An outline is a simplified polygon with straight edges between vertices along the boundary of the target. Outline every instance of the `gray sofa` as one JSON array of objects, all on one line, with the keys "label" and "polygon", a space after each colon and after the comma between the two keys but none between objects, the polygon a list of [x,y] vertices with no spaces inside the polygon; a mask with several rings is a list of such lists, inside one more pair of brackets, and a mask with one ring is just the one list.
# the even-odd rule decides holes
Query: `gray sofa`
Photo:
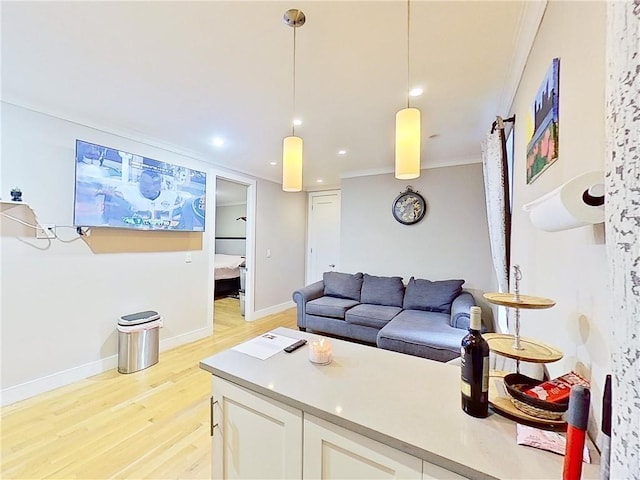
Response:
[{"label": "gray sofa", "polygon": [[293,292],[293,299],[297,305],[297,325],[302,330],[316,332],[376,345],[381,348],[445,362],[460,356],[461,339],[466,335],[469,324],[469,309],[476,304],[474,297],[469,293],[462,290],[463,280],[433,281],[411,278],[405,287],[401,277],[379,277],[361,273],[351,274],[336,272],[325,272],[322,280]]}]

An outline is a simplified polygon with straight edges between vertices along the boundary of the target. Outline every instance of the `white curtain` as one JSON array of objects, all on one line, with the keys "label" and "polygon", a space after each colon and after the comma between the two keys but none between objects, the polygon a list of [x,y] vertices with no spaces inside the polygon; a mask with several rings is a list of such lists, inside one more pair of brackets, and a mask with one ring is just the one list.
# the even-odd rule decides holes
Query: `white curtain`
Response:
[{"label": "white curtain", "polygon": [[[507,174],[505,166],[502,119],[498,118],[496,126],[482,143],[482,155],[486,202],[491,251],[499,292],[508,292],[508,256],[507,205],[506,190]],[[508,334],[507,307],[498,306],[497,311],[496,331]]]}]

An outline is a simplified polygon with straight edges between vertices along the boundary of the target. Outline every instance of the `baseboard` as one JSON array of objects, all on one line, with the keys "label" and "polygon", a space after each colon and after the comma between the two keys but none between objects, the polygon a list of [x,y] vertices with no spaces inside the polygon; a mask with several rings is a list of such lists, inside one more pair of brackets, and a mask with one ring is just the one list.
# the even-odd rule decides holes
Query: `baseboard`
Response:
[{"label": "baseboard", "polygon": [[253,321],[266,316],[282,312],[295,306],[295,304],[292,300],[287,302],[277,305],[272,306],[267,308],[255,311],[250,321]]},{"label": "baseboard", "polygon": [[190,332],[166,339],[160,341],[159,347],[161,352],[189,343],[202,339],[213,334],[213,329],[212,325],[208,325],[207,327],[196,330]]},{"label": "baseboard", "polygon": [[0,405],[5,406],[63,386],[65,386],[84,379],[104,372],[108,370],[117,368],[117,355],[108,357],[76,367],[49,375],[7,388],[3,389],[0,393]]},{"label": "baseboard", "polygon": [[[116,369],[118,364],[117,354],[96,361],[13,386],[0,391],[0,406],[6,406],[11,404],[57,388],[65,386],[112,369]],[[211,326],[159,341],[159,348],[160,352],[168,350],[203,338],[212,334]]]}]

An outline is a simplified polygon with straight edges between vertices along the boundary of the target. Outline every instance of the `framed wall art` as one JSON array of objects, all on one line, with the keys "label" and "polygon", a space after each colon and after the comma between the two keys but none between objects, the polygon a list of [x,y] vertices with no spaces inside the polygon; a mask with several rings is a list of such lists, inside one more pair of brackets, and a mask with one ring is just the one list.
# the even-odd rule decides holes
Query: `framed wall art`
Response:
[{"label": "framed wall art", "polygon": [[533,134],[528,144],[527,151],[526,180],[528,185],[538,177],[552,164],[558,159],[559,121],[559,58],[554,58],[550,67],[540,87],[534,100],[532,113],[533,123]]}]

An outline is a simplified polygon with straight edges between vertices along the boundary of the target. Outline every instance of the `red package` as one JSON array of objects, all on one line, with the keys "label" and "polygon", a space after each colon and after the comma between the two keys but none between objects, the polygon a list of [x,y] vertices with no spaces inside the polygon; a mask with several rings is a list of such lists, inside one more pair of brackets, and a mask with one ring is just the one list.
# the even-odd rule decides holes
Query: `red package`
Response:
[{"label": "red package", "polygon": [[589,388],[589,382],[581,376],[575,372],[570,372],[561,376],[544,382],[536,386],[530,388],[523,391],[523,393],[540,400],[557,403],[565,403],[568,401],[572,385],[580,385]]}]

